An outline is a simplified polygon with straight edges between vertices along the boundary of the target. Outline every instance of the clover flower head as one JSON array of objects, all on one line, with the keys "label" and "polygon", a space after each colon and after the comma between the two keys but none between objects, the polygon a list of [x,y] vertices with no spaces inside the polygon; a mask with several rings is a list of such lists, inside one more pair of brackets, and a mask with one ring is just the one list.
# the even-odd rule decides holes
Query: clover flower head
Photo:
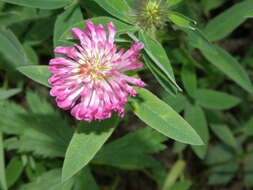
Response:
[{"label": "clover flower head", "polygon": [[136,20],[137,25],[138,25],[145,30],[149,31],[152,30],[159,30],[165,26],[168,19],[168,12],[166,2],[165,0],[139,0],[139,4],[138,6],[135,14]]},{"label": "clover flower head", "polygon": [[116,33],[115,27],[112,22],[107,23],[108,32],[104,29],[102,24],[95,26],[92,21],[87,21],[85,31],[77,28],[72,28],[72,34],[74,38],[80,41],[80,44],[76,44],[72,46],[62,46],[56,47],[54,51],[56,54],[60,54],[63,56],[51,59],[49,63],[50,67],[49,68],[52,75],[48,82],[53,86],[50,91],[50,95],[55,97],[58,107],[59,107],[65,110],[71,110],[71,113],[76,119],[89,121],[96,120],[102,120],[111,117],[112,112],[117,112],[119,116],[123,117],[124,113],[124,107],[128,100],[128,96],[135,96],[137,93],[133,86],[143,87],[145,85],[143,81],[137,78],[127,76],[124,72],[138,68],[143,66],[143,63],[138,60],[142,55],[138,52],[144,47],[142,43],[138,42],[134,42],[131,46],[129,50],[125,51],[123,48],[118,51],[114,42]]}]

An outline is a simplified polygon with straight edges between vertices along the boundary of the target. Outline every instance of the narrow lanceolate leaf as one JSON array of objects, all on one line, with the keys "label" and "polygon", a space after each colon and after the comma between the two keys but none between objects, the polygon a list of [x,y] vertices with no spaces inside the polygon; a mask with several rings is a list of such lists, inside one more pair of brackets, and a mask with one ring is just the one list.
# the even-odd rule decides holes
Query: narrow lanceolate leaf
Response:
[{"label": "narrow lanceolate leaf", "polygon": [[149,167],[157,167],[160,163],[153,158],[148,154],[156,153],[165,149],[167,147],[162,144],[168,138],[163,135],[149,127],[137,130],[113,141],[105,145],[97,154],[92,162],[96,164],[110,165],[111,166],[127,169],[132,169]]},{"label": "narrow lanceolate leaf", "polygon": [[194,30],[195,28],[194,29],[193,24],[196,24],[196,22],[189,18],[179,13],[170,11],[169,13],[169,17],[168,15],[170,21],[172,21],[172,22],[180,27],[188,28]]},{"label": "narrow lanceolate leaf", "polygon": [[12,88],[14,89],[4,90],[0,90],[0,100],[8,99],[9,98],[21,92],[22,89],[18,88]]},{"label": "narrow lanceolate leaf", "polygon": [[[16,67],[24,65],[30,64],[28,60],[22,45],[20,43],[14,34],[10,30],[6,29],[0,29],[0,52],[8,62],[8,65],[5,66],[8,68],[15,69]],[[2,63],[0,64],[4,64],[6,63]]]},{"label": "narrow lanceolate leaf", "polygon": [[167,6],[170,7],[174,6],[182,2],[184,0],[167,0],[166,3]]},{"label": "narrow lanceolate leaf", "polygon": [[227,10],[223,12],[219,15],[217,16],[209,22],[204,30],[204,32],[207,36],[207,38],[211,41],[216,41],[221,39],[227,36],[241,24],[246,20],[248,15],[252,12],[253,8],[253,1],[251,0],[246,0],[235,5]]},{"label": "narrow lanceolate leaf", "polygon": [[198,106],[189,104],[187,107],[186,107],[184,115],[187,122],[188,121],[197,133],[198,133],[205,144],[206,145],[200,146],[192,146],[193,149],[199,158],[204,159],[205,156],[207,152],[209,137],[209,132],[208,130],[206,118],[204,113],[202,109]]},{"label": "narrow lanceolate leaf", "polygon": [[51,75],[51,72],[50,74],[48,66],[21,66],[23,67],[18,67],[18,70],[23,74],[33,80],[39,83],[48,87],[50,87],[49,83],[48,85],[48,80]]},{"label": "narrow lanceolate leaf", "polygon": [[228,145],[232,146],[233,148],[237,149],[238,147],[237,141],[232,132],[228,126],[224,124],[217,124],[215,123],[210,125],[212,130],[216,135],[219,138],[225,143]]},{"label": "narrow lanceolate leaf", "polygon": [[27,42],[28,43],[25,43],[23,44],[24,50],[26,53],[27,57],[29,60],[33,65],[37,65],[39,64],[39,60],[38,55],[31,45]]},{"label": "narrow lanceolate leaf", "polygon": [[242,101],[238,98],[229,94],[222,92],[206,89],[198,89],[195,94],[196,101],[202,106],[206,108],[220,110],[229,109],[235,106],[241,102]]},{"label": "narrow lanceolate leaf", "polygon": [[202,0],[201,2],[203,6],[204,10],[205,13],[206,11],[206,13],[221,6],[224,2],[225,3],[226,0],[211,0],[213,1],[207,0]]},{"label": "narrow lanceolate leaf", "polygon": [[151,61],[147,56],[144,56],[145,64],[154,76],[159,83],[170,95],[175,96],[177,93],[177,88],[172,84],[171,83],[164,73],[154,64]]},{"label": "narrow lanceolate leaf", "polygon": [[24,168],[23,164],[19,157],[13,157],[9,163],[8,164],[6,170],[6,177],[8,189],[10,187],[18,180],[22,173]]},{"label": "narrow lanceolate leaf", "polygon": [[114,115],[112,118],[98,122],[96,121],[88,124],[83,122],[78,128],[73,136],[69,145],[67,149],[63,166],[62,177],[62,181],[65,181],[69,179],[73,176],[89,163],[90,160],[92,159],[112,133],[117,125],[119,119]]},{"label": "narrow lanceolate leaf", "polygon": [[72,2],[74,0],[0,0],[0,2],[4,2],[18,5],[23,6],[35,8],[46,9],[55,9],[60,8],[66,6]]},{"label": "narrow lanceolate leaf", "polygon": [[252,12],[248,14],[247,17],[249,18],[253,18],[253,12]]},{"label": "narrow lanceolate leaf", "polygon": [[0,134],[0,189],[7,190],[7,185],[5,173],[5,169],[4,154],[3,139],[1,131]]},{"label": "narrow lanceolate leaf", "polygon": [[71,28],[84,28],[84,23],[88,21],[92,21],[93,23],[97,25],[98,24],[105,24],[109,22],[113,22],[117,31],[118,35],[119,34],[125,33],[137,30],[131,25],[126,24],[116,19],[109,17],[96,17],[94,18],[93,18],[85,20],[75,23],[73,23],[70,27],[66,28],[66,29],[63,34],[60,38],[60,40],[73,39],[72,32],[71,33]]},{"label": "narrow lanceolate leaf", "polygon": [[175,96],[172,96],[165,91],[164,91],[160,93],[161,99],[169,105],[177,112],[179,113],[184,109],[187,102],[188,101],[186,97],[183,95],[179,93]]},{"label": "narrow lanceolate leaf", "polygon": [[132,104],[133,110],[136,115],[143,121],[151,127],[155,129],[166,136],[178,141],[194,145],[201,145],[204,143],[196,132],[177,112],[172,109],[169,105],[162,101],[149,91],[145,89],[138,89],[138,97],[132,100]]},{"label": "narrow lanceolate leaf", "polygon": [[224,50],[210,43],[206,38],[201,32],[197,30],[193,31],[189,30],[184,30],[189,34],[188,39],[189,39],[188,43],[192,46],[199,49],[208,61],[214,65],[220,70],[223,72],[230,78],[243,88],[250,93],[253,93],[253,87],[251,82],[246,71],[244,69],[238,62],[238,61],[227,52]]},{"label": "narrow lanceolate leaf", "polygon": [[162,190],[167,190],[171,189],[171,185],[172,187],[175,183],[178,177],[182,174],[186,164],[185,165],[185,161],[181,160],[178,160],[173,166],[170,170],[170,171],[167,176],[163,185],[163,186]]},{"label": "narrow lanceolate leaf", "polygon": [[249,189],[253,187],[253,171],[252,173],[253,169],[253,157],[251,156],[247,157],[244,161],[244,164],[243,179],[245,186],[247,186]]},{"label": "narrow lanceolate leaf", "polygon": [[128,4],[127,4],[125,0],[94,0],[95,2],[109,13],[114,16],[126,22],[132,23],[133,22],[133,18],[131,14],[133,14],[132,10]]},{"label": "narrow lanceolate leaf", "polygon": [[177,84],[175,80],[172,68],[170,62],[166,53],[161,44],[153,39],[149,37],[149,36],[142,32],[140,32],[139,35],[140,40],[144,43],[145,47],[145,51],[146,51],[148,55],[154,62],[159,68],[168,78],[173,85],[179,89],[177,90],[181,90],[181,89]]},{"label": "narrow lanceolate leaf", "polygon": [[190,96],[194,97],[195,93],[197,89],[197,79],[194,65],[190,64],[183,64],[183,66],[181,72],[181,76],[184,87],[187,92]]},{"label": "narrow lanceolate leaf", "polygon": [[173,185],[171,187],[169,190],[189,190],[192,184],[193,183],[189,180],[184,180],[186,181],[181,181],[177,182]]},{"label": "narrow lanceolate leaf", "polygon": [[244,131],[247,136],[249,136],[253,135],[253,117],[251,117],[247,122],[244,127]]},{"label": "narrow lanceolate leaf", "polygon": [[[208,184],[212,185],[223,184],[227,184],[234,176],[239,167],[239,162],[237,161],[233,162],[229,162],[225,164],[219,165],[215,167],[211,167],[208,179]],[[214,165],[217,163],[222,162],[226,162],[236,157],[236,156],[235,152],[228,148],[226,145],[222,144],[218,144],[209,149],[208,152],[206,160],[205,159],[206,164],[210,165]]]},{"label": "narrow lanceolate leaf", "polygon": [[75,23],[81,22],[83,19],[82,13],[81,12],[80,7],[74,7],[70,8],[65,11],[57,17],[54,28],[54,35],[53,39],[54,43],[54,47],[61,45],[63,45],[62,42],[59,41],[63,33]]}]

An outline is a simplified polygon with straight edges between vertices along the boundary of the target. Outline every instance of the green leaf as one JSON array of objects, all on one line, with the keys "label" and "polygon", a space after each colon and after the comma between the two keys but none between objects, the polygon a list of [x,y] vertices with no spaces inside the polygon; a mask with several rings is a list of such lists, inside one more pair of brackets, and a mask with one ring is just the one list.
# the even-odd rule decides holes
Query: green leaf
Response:
[{"label": "green leaf", "polygon": [[236,163],[231,163],[225,164],[221,166],[211,169],[209,176],[208,183],[210,185],[225,185],[229,183],[233,178],[235,176],[236,172],[237,171],[239,167],[239,163],[235,162]]},{"label": "green leaf", "polygon": [[139,36],[140,40],[144,43],[145,47],[145,50],[148,55],[161,70],[168,78],[171,83],[180,90],[182,89],[177,85],[177,84],[175,80],[172,68],[169,60],[165,51],[160,43],[154,40],[144,33],[140,31]]},{"label": "green leaf", "polygon": [[184,87],[189,95],[193,97],[194,97],[195,94],[197,89],[197,78],[195,70],[195,67],[193,65],[189,64],[183,64],[183,66],[181,72],[181,76]]},{"label": "green leaf", "polygon": [[[52,16],[48,17],[36,20],[36,22],[30,27],[29,28],[25,37],[25,41],[30,44],[33,45],[41,44],[42,43],[48,39],[52,36],[53,27],[55,22],[56,17],[55,16]],[[44,26],[46,25],[47,27]]]},{"label": "green leaf", "polygon": [[183,151],[187,148],[187,144],[181,143],[176,141],[175,143],[174,141],[173,148],[173,152],[177,153],[181,153]]},{"label": "green leaf", "polygon": [[[5,10],[0,13],[0,25],[5,27],[10,26],[11,28],[19,28],[20,25],[24,25],[26,27],[29,23],[27,22],[38,20],[36,19],[40,19],[48,17],[54,14],[53,11],[40,9],[41,10],[36,10],[35,8],[16,6],[11,6],[11,8],[9,9],[3,9]],[[16,24],[19,25],[14,27],[13,24]],[[20,29],[23,30],[23,29],[24,28]],[[18,34],[20,32],[19,30]],[[21,34],[23,32],[22,30]],[[0,3],[1,5],[1,1]]]},{"label": "green leaf", "polygon": [[177,12],[175,12],[169,11],[169,16],[168,16],[170,21],[171,21],[175,24],[180,27],[188,28],[192,30],[196,30],[195,29],[192,25],[197,23],[196,22],[189,18]]},{"label": "green leaf", "polygon": [[174,163],[174,164],[170,170],[165,180],[162,190],[169,190],[175,183],[175,182],[180,175],[182,174],[186,164],[183,160],[178,160],[178,161]]},{"label": "green leaf", "polygon": [[113,22],[117,31],[118,34],[127,33],[127,32],[136,31],[136,28],[131,25],[126,24],[113,18],[109,17],[97,17],[93,18],[85,20],[75,23],[70,27],[66,29],[62,36],[61,35],[60,40],[73,39],[71,31],[71,28],[84,28],[84,23],[88,21],[92,21],[93,23],[97,25],[98,24],[105,24],[109,22]]},{"label": "green leaf", "polygon": [[0,17],[0,25],[3,26],[9,26],[13,24],[28,20],[32,20],[38,18],[38,15],[36,13],[36,9],[24,7],[16,7],[15,9],[11,9],[11,11],[9,11],[1,12]]},{"label": "green leaf", "polygon": [[183,95],[179,93],[175,96],[172,96],[165,91],[161,92],[161,99],[173,108],[176,112],[180,113],[185,107],[187,100],[187,98]]},{"label": "green leaf", "polygon": [[251,117],[247,122],[244,127],[244,131],[247,136],[252,136],[253,134],[253,117]]},{"label": "green leaf", "polygon": [[61,181],[61,169],[54,169],[44,173],[40,176],[38,177],[30,183],[25,184],[21,186],[20,190],[46,190],[44,189],[51,190],[85,190],[83,189],[92,190],[97,190],[99,189],[88,167],[86,167],[77,174],[74,178],[63,183]]},{"label": "green leaf", "polygon": [[143,121],[151,127],[155,129],[166,136],[178,141],[185,143],[196,145],[202,145],[203,143],[200,137],[190,125],[166,103],[162,101],[146,89],[138,89],[138,96],[132,100],[132,105],[134,113]]},{"label": "green leaf", "polygon": [[188,43],[192,46],[199,49],[208,61],[214,65],[220,70],[223,72],[230,78],[243,88],[250,93],[253,93],[253,89],[252,84],[248,76],[246,71],[244,69],[238,62],[238,61],[224,50],[216,46],[211,44],[200,31],[196,30],[197,31],[185,30],[189,35],[188,38],[189,38]]},{"label": "green leaf", "polygon": [[176,5],[182,2],[184,0],[167,0],[166,3],[167,7],[171,7]]},{"label": "green leaf", "polygon": [[24,45],[23,43],[23,46],[28,58],[32,64],[37,65],[39,64],[39,60],[38,56],[36,52],[29,43],[25,43]]},{"label": "green leaf", "polygon": [[18,88],[14,88],[12,89],[4,90],[0,90],[0,100],[2,100],[7,99],[13,96],[14,96],[22,91],[22,89]]},{"label": "green leaf", "polygon": [[208,149],[207,158],[206,156],[205,163],[208,165],[213,165],[225,162],[230,160],[236,156],[235,152],[225,144],[218,144],[214,146],[213,146]]},{"label": "green leaf", "polygon": [[202,106],[209,109],[213,109],[220,110],[229,109],[239,104],[241,101],[240,99],[236,97],[226,93],[208,89],[198,89],[195,94],[196,101]]},{"label": "green leaf", "polygon": [[51,170],[38,177],[37,178],[36,180],[31,183],[25,184],[21,186],[20,190],[46,190],[44,189],[51,190],[72,190],[72,187],[74,183],[74,180],[70,180],[64,183],[61,183],[61,169],[55,169]]},{"label": "green leaf", "polygon": [[11,138],[5,141],[5,145],[6,149],[11,150],[17,150],[20,152],[32,152],[36,155],[39,155],[45,157],[63,157],[67,148],[69,142],[73,134],[73,130],[66,121],[66,120],[62,118],[60,114],[53,109],[52,105],[48,103],[45,99],[41,99],[38,95],[30,92],[27,92],[27,102],[29,106],[29,110],[22,109],[19,105],[9,102],[5,102],[1,109],[5,110],[0,112],[0,116],[3,117],[0,122],[0,129],[9,134],[16,134],[21,135],[19,139],[15,138]]},{"label": "green leaf", "polygon": [[26,122],[20,116],[24,115],[26,113],[25,109],[18,105],[18,104],[7,101],[5,101],[1,104],[0,105],[0,117],[2,118],[0,121],[0,131],[1,131],[8,134],[14,134],[18,135],[23,133],[24,132],[24,128],[26,128],[22,126],[26,126]]},{"label": "green leaf", "polygon": [[212,130],[216,135],[219,138],[225,143],[236,149],[238,149],[238,146],[237,141],[232,132],[228,126],[223,124],[212,124],[210,125]]},{"label": "green leaf", "polygon": [[200,159],[204,159],[204,158],[206,155],[208,146],[209,138],[209,133],[207,125],[207,123],[205,115],[203,111],[199,106],[188,104],[185,110],[184,117],[199,135],[205,144],[206,145],[200,146],[192,146],[192,147],[194,151]]},{"label": "green leaf", "polygon": [[210,0],[212,1],[208,0],[202,0],[201,2],[204,8],[204,11],[207,12],[211,11],[212,10],[217,8],[223,4],[226,0]]},{"label": "green leaf", "polygon": [[253,185],[253,180],[252,182],[253,176],[253,157],[251,156],[247,157],[244,161],[244,170],[243,175],[244,173],[244,178],[243,180],[245,185],[250,189],[250,186],[252,189]]},{"label": "green leaf", "polygon": [[167,92],[171,95],[174,96],[177,94],[177,88],[173,85],[171,83],[165,75],[157,66],[153,64],[147,56],[144,56],[145,64],[154,76],[159,83],[166,91]]},{"label": "green leaf", "polygon": [[75,182],[72,190],[85,190],[83,189],[92,190],[99,190],[99,189],[98,185],[97,185],[95,180],[92,175],[90,169],[88,167],[84,167],[86,168],[83,168],[75,178]]},{"label": "green leaf", "polygon": [[133,15],[132,10],[128,4],[127,4],[125,0],[94,0],[95,2],[109,13],[114,16],[124,21],[129,23],[133,23],[133,16],[131,15],[132,13]]},{"label": "green leaf", "polygon": [[209,173],[208,184],[213,185],[223,184],[227,184],[234,176],[239,167],[239,163],[237,162],[232,162],[225,163],[228,161],[232,159],[236,156],[235,152],[232,150],[227,146],[223,144],[218,144],[218,145],[211,147],[208,151],[207,157],[205,162],[209,165],[211,165]]},{"label": "green leaf", "polygon": [[252,12],[248,14],[247,17],[248,18],[253,18],[253,12]]},{"label": "green leaf", "polygon": [[176,182],[173,186],[169,187],[171,188],[167,190],[186,190],[190,189],[190,188],[192,184],[192,182],[187,180],[184,181]]},{"label": "green leaf", "polygon": [[54,43],[54,47],[62,45],[64,45],[65,44],[58,40],[60,40],[60,38],[66,30],[67,29],[68,29],[74,24],[72,23],[77,23],[82,21],[83,19],[82,13],[80,7],[76,6],[78,7],[73,7],[68,9],[62,13],[58,15],[55,23],[54,30],[54,35],[53,39]]},{"label": "green leaf", "polygon": [[216,41],[221,39],[225,37],[231,33],[234,30],[247,19],[247,15],[252,12],[253,8],[253,1],[251,0],[247,0],[240,3],[236,4],[232,7],[221,13],[221,14],[217,16],[209,22],[204,30],[204,32],[209,40],[212,41]]},{"label": "green leaf", "polygon": [[1,132],[0,133],[0,189],[7,190],[7,184],[5,172],[5,168],[4,153],[3,138],[3,136]]},{"label": "green leaf", "polygon": [[98,122],[99,121],[95,121],[91,123],[82,123],[78,128],[73,136],[69,145],[67,149],[63,166],[62,181],[65,181],[69,179],[87,165],[99,150],[105,142],[110,136],[116,127],[119,121],[118,117],[114,116],[112,118]]},{"label": "green leaf", "polygon": [[19,157],[13,157],[9,163],[8,164],[6,170],[6,177],[8,189],[10,187],[18,180],[22,173],[24,168],[23,164]]},{"label": "green leaf", "polygon": [[61,8],[69,4],[74,0],[0,0],[0,2],[4,2],[18,5],[23,6],[35,8],[46,9],[54,9]]},{"label": "green leaf", "polygon": [[19,66],[30,64],[23,48],[23,47],[18,40],[11,30],[0,28],[0,42],[1,40],[0,47],[0,53],[7,59],[9,64],[6,65],[7,68],[14,69]]},{"label": "green leaf", "polygon": [[98,164],[108,165],[125,169],[132,169],[148,167],[155,167],[160,164],[149,154],[156,153],[165,149],[167,147],[161,143],[168,139],[161,134],[154,130],[149,127],[145,127],[147,128],[140,129],[132,133],[130,133],[107,144],[99,151],[92,162]]},{"label": "green leaf", "polygon": [[51,75],[50,71],[49,73],[49,68],[48,66],[44,66],[38,65],[40,66],[22,66],[17,68],[21,73],[33,80],[45,86],[50,87],[52,87],[48,84],[48,80]]}]

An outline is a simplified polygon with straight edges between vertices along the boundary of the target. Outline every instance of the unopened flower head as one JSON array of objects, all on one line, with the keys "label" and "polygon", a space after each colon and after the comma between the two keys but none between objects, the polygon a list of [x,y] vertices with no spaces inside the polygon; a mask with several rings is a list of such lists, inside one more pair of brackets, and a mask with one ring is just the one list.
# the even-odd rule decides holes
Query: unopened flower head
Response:
[{"label": "unopened flower head", "polygon": [[98,119],[99,120],[110,118],[113,111],[117,112],[121,118],[124,114],[124,108],[129,96],[135,96],[137,92],[132,85],[142,87],[146,84],[139,79],[122,74],[126,71],[132,70],[143,66],[143,63],[138,60],[142,55],[138,52],[143,48],[143,44],[139,42],[136,42],[132,44],[129,50],[120,49],[118,52],[114,43],[116,31],[113,22],[107,23],[108,32],[104,29],[102,24],[96,26],[90,21],[86,23],[86,29],[82,30],[77,28],[72,28],[72,33],[74,38],[80,41],[80,44],[65,47],[61,46],[55,48],[55,53],[63,55],[62,57],[58,57],[50,60],[50,71],[52,75],[48,82],[53,86],[49,93],[55,97],[58,106],[61,108],[66,110],[71,109],[71,113],[76,119],[89,121]]},{"label": "unopened flower head", "polygon": [[167,20],[168,16],[168,12],[166,9],[166,4],[164,0],[139,0],[140,2],[136,12],[136,21],[139,26],[146,30],[151,30],[158,29],[164,26]]}]

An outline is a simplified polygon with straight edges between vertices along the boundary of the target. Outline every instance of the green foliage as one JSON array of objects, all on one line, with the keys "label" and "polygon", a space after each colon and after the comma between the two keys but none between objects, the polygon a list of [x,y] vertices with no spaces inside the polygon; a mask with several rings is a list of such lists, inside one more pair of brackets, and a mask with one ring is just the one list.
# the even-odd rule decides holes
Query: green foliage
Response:
[{"label": "green foliage", "polygon": [[[134,113],[142,120],[151,127],[155,129],[165,135],[169,137],[178,141],[195,145],[204,145],[201,139],[192,127],[179,115],[168,105],[159,99],[149,91],[144,89],[138,89],[139,94],[137,99],[133,99],[132,105]],[[163,110],[160,109],[163,108]]]},{"label": "green foliage", "polygon": [[[91,20],[94,24],[104,24],[109,22],[113,22],[117,30],[118,35],[119,34],[123,34],[129,32],[137,30],[133,26],[126,24],[125,23],[110,17],[100,16],[102,17],[97,17],[91,18],[85,21]],[[84,20],[74,23],[64,31],[62,37],[61,35],[60,40],[65,40],[73,39],[73,37],[70,30],[72,29],[70,28],[84,28]]]},{"label": "green foliage", "polygon": [[54,31],[53,41],[54,43],[54,47],[62,45],[64,45],[64,43],[60,41],[60,39],[64,32],[68,29],[73,25],[73,23],[83,22],[83,17],[81,11],[79,7],[73,7],[69,9],[68,9],[58,16],[55,22]]},{"label": "green foliage", "polygon": [[62,181],[66,181],[88,164],[88,163],[95,155],[112,133],[117,125],[119,119],[114,116],[113,117],[102,122],[95,122],[88,124],[80,124],[73,136],[66,152],[63,168],[62,177]]},{"label": "green foliage", "polygon": [[[170,62],[167,56],[165,51],[161,45],[156,41],[144,33],[140,33],[139,36],[140,38],[143,42],[145,46],[145,51],[146,51],[148,55],[153,61],[161,70],[168,78],[174,86],[180,90],[181,90],[180,88],[175,81],[173,71],[170,65]],[[174,93],[178,92],[175,90],[174,90],[175,91]]]},{"label": "green foliage", "polygon": [[150,128],[143,128],[145,129],[140,129],[132,133],[115,140],[112,142],[105,145],[98,154],[94,157],[94,163],[98,164],[109,165],[125,169],[132,169],[150,167],[154,167],[159,166],[160,163],[158,162],[148,154],[156,153],[165,149],[166,147],[162,144],[167,138],[154,130]]},{"label": "green foliage", "polygon": [[211,128],[213,131],[217,136],[218,137],[225,143],[236,149],[238,148],[238,145],[236,139],[233,134],[233,133],[228,126],[227,126],[223,124],[211,124]]},{"label": "green foliage", "polygon": [[220,70],[226,74],[227,76],[233,80],[239,85],[250,93],[252,93],[253,89],[252,84],[244,68],[238,63],[236,59],[229,54],[224,50],[212,44],[199,32],[187,31],[188,35],[189,44],[194,47],[199,49],[208,61],[214,65]]},{"label": "green foliage", "polygon": [[195,131],[199,134],[205,145],[203,146],[192,146],[192,147],[194,151],[197,155],[199,157],[202,159],[205,157],[208,147],[209,137],[209,133],[206,120],[205,115],[201,107],[192,105],[188,105],[185,110],[184,115],[185,119],[194,127]]},{"label": "green foliage", "polygon": [[6,190],[7,190],[7,185],[5,168],[4,153],[3,140],[2,133],[0,133],[0,185],[1,189]]},{"label": "green foliage", "polygon": [[204,31],[207,37],[210,41],[216,41],[221,39],[225,37],[231,33],[241,24],[247,19],[247,15],[252,12],[253,6],[253,2],[250,0],[246,0],[246,1],[239,3],[228,9],[210,21],[209,22],[205,28]]},{"label": "green foliage", "polygon": [[212,90],[204,89],[198,89],[195,94],[196,101],[202,106],[209,109],[215,109],[220,110],[229,109],[239,104],[241,100],[238,98],[225,93]]},{"label": "green foliage", "polygon": [[22,173],[23,169],[23,164],[19,157],[13,157],[9,163],[8,164],[6,170],[6,175],[7,185],[8,189],[10,187],[18,180]]},{"label": "green foliage", "polygon": [[29,105],[29,111],[24,110],[23,108],[16,104],[11,102],[6,102],[0,107],[1,111],[1,117],[3,118],[0,123],[1,127],[0,129],[8,134],[15,134],[20,135],[20,139],[14,138],[10,138],[5,141],[5,145],[7,149],[12,150],[17,150],[20,152],[32,152],[37,155],[40,155],[46,157],[52,157],[63,156],[65,152],[68,143],[73,133],[73,131],[70,127],[66,120],[61,118],[60,114],[53,109],[53,108],[46,100],[42,99],[36,94],[28,92],[26,97]]},{"label": "green foliage", "polygon": [[131,18],[131,9],[129,5],[127,4],[125,0],[95,0],[96,3],[111,14],[112,15],[126,22],[132,23],[134,21]]},{"label": "green foliage", "polygon": [[35,65],[37,66],[26,66],[18,67],[18,69],[21,73],[37,82],[44,85],[48,87],[50,87],[50,85],[48,83],[48,79],[51,75],[51,73],[49,71],[49,67],[47,66],[39,66]]},{"label": "green foliage", "polygon": [[0,28],[0,39],[1,43],[0,48],[0,52],[8,62],[10,64],[7,64],[3,62],[1,64],[7,65],[6,66],[6,68],[10,69],[14,69],[19,66],[30,64],[30,63],[26,55],[23,47],[15,36],[11,30]]},{"label": "green foliage", "polygon": [[21,92],[21,89],[19,88],[13,88],[15,89],[4,90],[0,91],[0,100],[8,99],[9,98],[16,95],[17,94]]},{"label": "green foliage", "polygon": [[5,2],[14,4],[24,6],[35,8],[48,9],[55,9],[60,8],[66,6],[71,3],[72,0],[60,0],[62,1],[56,0],[35,0],[37,1],[29,0],[1,0],[0,2]]}]

